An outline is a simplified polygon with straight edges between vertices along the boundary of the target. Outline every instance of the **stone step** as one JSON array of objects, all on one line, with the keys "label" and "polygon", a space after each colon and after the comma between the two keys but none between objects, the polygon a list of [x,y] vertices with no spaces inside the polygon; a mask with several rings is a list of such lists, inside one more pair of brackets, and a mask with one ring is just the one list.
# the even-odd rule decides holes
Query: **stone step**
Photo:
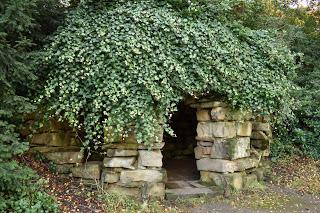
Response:
[{"label": "stone step", "polygon": [[169,200],[174,200],[178,198],[193,198],[203,196],[216,196],[220,194],[218,191],[214,191],[208,188],[179,188],[177,189],[166,189],[165,194],[166,192],[166,199]]}]

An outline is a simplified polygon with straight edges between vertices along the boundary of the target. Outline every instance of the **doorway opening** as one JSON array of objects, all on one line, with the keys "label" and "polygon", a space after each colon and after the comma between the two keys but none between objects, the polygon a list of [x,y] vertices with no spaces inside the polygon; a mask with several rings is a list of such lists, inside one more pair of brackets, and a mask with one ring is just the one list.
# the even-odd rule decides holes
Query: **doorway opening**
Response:
[{"label": "doorway opening", "polygon": [[164,139],[165,145],[162,152],[163,154],[163,167],[167,170],[168,181],[191,181],[200,179],[200,174],[198,170],[197,171],[196,161],[194,153],[194,149],[197,145],[196,136],[197,121],[196,116],[196,109],[192,108],[188,106],[181,102],[178,107],[178,111],[174,113],[172,119],[171,117],[170,125],[174,131],[177,137],[173,137],[166,133],[164,135]]}]

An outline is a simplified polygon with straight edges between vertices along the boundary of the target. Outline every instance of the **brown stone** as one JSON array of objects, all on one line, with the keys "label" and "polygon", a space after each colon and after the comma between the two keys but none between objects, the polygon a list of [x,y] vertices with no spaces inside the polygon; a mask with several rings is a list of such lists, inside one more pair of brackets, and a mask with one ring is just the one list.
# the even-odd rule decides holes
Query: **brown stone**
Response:
[{"label": "brown stone", "polygon": [[55,152],[72,151],[80,151],[80,147],[76,146],[64,147],[60,147],[44,146],[33,146],[35,147],[30,147],[28,151],[32,153],[38,152],[42,153]]},{"label": "brown stone", "polygon": [[252,138],[251,143],[251,145],[256,148],[264,150],[269,148],[270,144],[270,141],[268,140],[253,140]]},{"label": "brown stone", "polygon": [[198,146],[211,147],[213,144],[213,142],[199,141],[197,143]]},{"label": "brown stone", "polygon": [[206,108],[221,107],[226,107],[227,105],[228,104],[218,101],[212,101],[202,102],[200,101],[196,103],[190,105],[190,107],[195,108]]},{"label": "brown stone", "polygon": [[232,159],[230,160],[242,158],[251,156],[250,155],[249,149],[250,151],[250,138],[248,137],[241,137],[239,138],[223,139],[219,138],[215,139],[215,141],[212,147],[211,154],[211,158],[226,159]]},{"label": "brown stone", "polygon": [[212,109],[211,112],[211,119],[215,121],[223,121],[225,119],[227,111],[227,109],[222,107],[216,107]]},{"label": "brown stone", "polygon": [[45,157],[57,164],[62,164],[77,163],[81,163],[83,158],[83,152],[81,151],[63,151],[65,152],[60,152],[44,153]]},{"label": "brown stone", "polygon": [[151,151],[147,150],[139,150],[138,165],[139,166],[157,167],[162,167],[162,159],[163,157],[160,150]]},{"label": "brown stone", "polygon": [[127,185],[131,185],[133,181],[134,182],[150,182],[154,183],[161,182],[165,180],[165,174],[164,176],[165,171],[153,170],[148,169],[145,169],[141,170],[123,170],[120,174],[120,183],[125,186]]},{"label": "brown stone", "polygon": [[151,150],[157,149],[161,149],[163,148],[165,143],[161,142],[163,143],[155,143],[148,147],[142,144],[134,143],[109,143],[105,144],[102,146],[102,150],[113,149],[128,149],[132,150],[143,149],[153,149]]},{"label": "brown stone", "polygon": [[197,119],[199,121],[210,121],[211,119],[209,110],[205,109],[198,109],[196,113]]},{"label": "brown stone", "polygon": [[252,123],[250,122],[239,122],[236,124],[237,128],[237,135],[240,136],[245,136],[250,137],[252,132]]},{"label": "brown stone", "polygon": [[86,179],[100,179],[101,166],[101,162],[93,161],[80,165],[72,168],[71,167],[71,172],[73,176],[74,177],[78,177]]},{"label": "brown stone", "polygon": [[236,136],[236,127],[235,122],[199,122],[197,128],[197,140],[210,141],[214,141],[215,137],[221,138],[219,137],[226,138],[232,138]]},{"label": "brown stone", "polygon": [[123,149],[108,149],[106,153],[108,157],[123,157],[132,156],[136,156],[138,155],[138,151],[137,150],[133,150],[127,149],[129,150]]},{"label": "brown stone", "polygon": [[136,167],[132,166],[136,159],[136,157],[114,157],[112,158],[104,158],[103,163],[104,167],[120,167],[124,168],[133,169]]},{"label": "brown stone", "polygon": [[204,158],[205,157],[209,157],[211,152],[211,147],[196,146],[194,149],[195,158],[198,159]]},{"label": "brown stone", "polygon": [[253,131],[251,135],[251,138],[257,140],[267,140],[269,139],[267,135],[262,131]]},{"label": "brown stone", "polygon": [[77,146],[81,145],[79,141],[79,140],[76,139],[73,132],[69,131],[70,132],[64,132],[60,131],[62,132],[48,133],[34,134],[31,141],[31,144],[43,145],[48,146],[58,146],[62,147],[73,146]]},{"label": "brown stone", "polygon": [[101,174],[101,178],[102,182],[110,183],[114,183],[118,182],[120,177],[119,173],[116,172],[112,172],[105,169],[104,168]]}]

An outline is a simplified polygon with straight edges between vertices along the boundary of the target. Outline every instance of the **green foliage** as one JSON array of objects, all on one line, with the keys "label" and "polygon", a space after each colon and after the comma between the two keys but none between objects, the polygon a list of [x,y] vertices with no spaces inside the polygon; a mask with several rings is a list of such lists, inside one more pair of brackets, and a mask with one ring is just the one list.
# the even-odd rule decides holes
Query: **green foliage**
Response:
[{"label": "green foliage", "polygon": [[[34,87],[36,76],[32,71],[31,51],[37,48],[35,42],[41,43],[46,34],[50,33],[54,29],[53,25],[41,21],[54,16],[49,14],[44,18],[42,18],[46,11],[38,9],[51,8],[53,1],[39,0],[2,0],[0,3],[0,103],[0,212],[42,212],[44,211],[57,212],[57,206],[52,198],[43,191],[42,187],[43,185],[42,181],[35,181],[40,178],[31,170],[12,161],[12,156],[21,154],[28,149],[28,143],[21,141],[17,132],[17,127],[22,120],[24,114],[35,109],[29,97],[30,93]],[[43,23],[47,26],[45,31]]]},{"label": "green foliage", "polygon": [[294,96],[296,100],[294,114],[294,119],[287,122],[285,126],[281,126],[277,127],[277,142],[272,145],[272,156],[277,157],[289,154],[297,154],[320,158],[320,60],[320,32],[319,34],[320,17],[319,2],[316,8],[317,1],[310,1],[308,7],[303,7],[291,8],[287,6],[293,2],[291,1],[283,2],[280,4],[266,0],[255,1],[255,5],[250,8],[248,14],[260,14],[258,17],[254,15],[254,21],[250,15],[246,16],[245,23],[251,27],[267,29],[266,28],[277,30],[279,39],[289,47],[293,52],[301,53],[302,57],[297,59],[303,62],[297,71],[297,75],[293,81],[301,88],[295,92]]},{"label": "green foliage", "polygon": [[53,198],[44,192],[42,188],[45,183],[43,179],[38,180],[40,179],[31,169],[18,165],[15,161],[0,163],[0,211],[3,212],[9,211],[10,212],[59,212],[58,206]]},{"label": "green foliage", "polygon": [[166,123],[178,103],[187,96],[197,97],[208,94],[222,95],[233,106],[245,109],[250,108],[256,113],[265,114],[269,113],[283,115],[290,112],[291,92],[294,88],[290,79],[294,75],[295,65],[294,57],[286,47],[278,43],[272,32],[261,30],[251,30],[232,20],[229,16],[235,1],[225,1],[224,4],[213,1],[163,1],[147,0],[133,1],[110,1],[82,4],[68,17],[65,25],[59,29],[45,50],[46,54],[40,61],[38,67],[50,73],[44,92],[39,101],[47,102],[49,112],[65,118],[76,127],[84,128],[86,132],[86,144],[93,141],[100,144],[103,126],[113,126],[118,133],[124,131],[133,125],[139,142],[151,143],[159,121]]}]

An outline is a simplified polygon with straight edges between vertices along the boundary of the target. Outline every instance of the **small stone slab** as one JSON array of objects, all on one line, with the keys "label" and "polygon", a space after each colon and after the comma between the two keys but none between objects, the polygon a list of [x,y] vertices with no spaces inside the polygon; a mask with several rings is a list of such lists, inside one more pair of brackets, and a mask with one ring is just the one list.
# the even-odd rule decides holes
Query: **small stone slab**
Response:
[{"label": "small stone slab", "polygon": [[114,183],[118,182],[120,177],[119,173],[109,171],[109,170],[104,169],[101,174],[101,178],[102,182],[110,183]]},{"label": "small stone slab", "polygon": [[199,197],[204,195],[208,195],[212,196],[220,194],[208,188],[179,188],[177,189],[166,189],[166,199],[170,200],[174,200],[178,198],[186,198]]},{"label": "small stone slab", "polygon": [[210,121],[211,119],[210,113],[209,110],[205,109],[198,109],[196,113],[197,120],[200,121]]},{"label": "small stone slab", "polygon": [[210,141],[214,141],[215,138],[232,138],[236,136],[236,127],[235,122],[199,122],[197,128],[197,140]]},{"label": "small stone slab", "polygon": [[252,123],[250,122],[238,122],[237,125],[237,135],[240,136],[250,137],[252,132]]},{"label": "small stone slab", "polygon": [[138,151],[137,150],[133,150],[127,149],[129,150],[123,149],[108,149],[106,154],[107,154],[108,157],[123,157],[132,156],[136,156],[138,155]]},{"label": "small stone slab", "polygon": [[78,166],[74,167],[70,169],[73,177],[78,177],[86,179],[95,179],[99,180],[100,178],[101,166],[101,162],[95,161],[91,162],[88,162],[85,164]]},{"label": "small stone slab", "polygon": [[200,102],[191,104],[190,107],[195,108],[206,108],[221,107],[226,107],[227,105],[228,104],[218,101],[209,101],[207,102]]},{"label": "small stone slab", "polygon": [[120,173],[120,183],[125,186],[128,185],[132,185],[133,182],[142,182],[140,181],[147,182],[154,182],[152,183],[160,182],[164,181],[165,177],[164,171],[154,170],[146,169],[142,169],[144,170],[125,170]]},{"label": "small stone slab", "polygon": [[104,158],[103,163],[104,167],[119,167],[131,169],[135,169],[134,168],[133,164],[136,159],[136,157],[114,157],[112,158]]},{"label": "small stone slab", "polygon": [[128,149],[132,150],[132,149],[136,150],[139,149],[143,149],[147,150],[150,149],[152,150],[161,149],[163,148],[165,143],[161,142],[163,143],[155,143],[151,145],[153,146],[148,147],[142,144],[134,143],[111,143],[105,144],[102,146],[102,150],[113,149]]},{"label": "small stone slab", "polygon": [[163,157],[160,150],[153,151],[143,150],[139,150],[138,164],[139,168],[140,166],[157,167],[162,167],[162,159]]},{"label": "small stone slab", "polygon": [[77,163],[81,163],[83,158],[83,152],[81,151],[65,151],[63,152],[56,152],[44,153],[45,157],[57,164],[66,164]]},{"label": "small stone slab", "polygon": [[48,146],[66,147],[69,146],[76,146],[80,145],[80,142],[79,141],[75,139],[74,135],[75,134],[70,131],[66,132],[64,132],[60,131],[62,132],[46,133],[34,134],[30,143],[31,144],[43,145]]}]

